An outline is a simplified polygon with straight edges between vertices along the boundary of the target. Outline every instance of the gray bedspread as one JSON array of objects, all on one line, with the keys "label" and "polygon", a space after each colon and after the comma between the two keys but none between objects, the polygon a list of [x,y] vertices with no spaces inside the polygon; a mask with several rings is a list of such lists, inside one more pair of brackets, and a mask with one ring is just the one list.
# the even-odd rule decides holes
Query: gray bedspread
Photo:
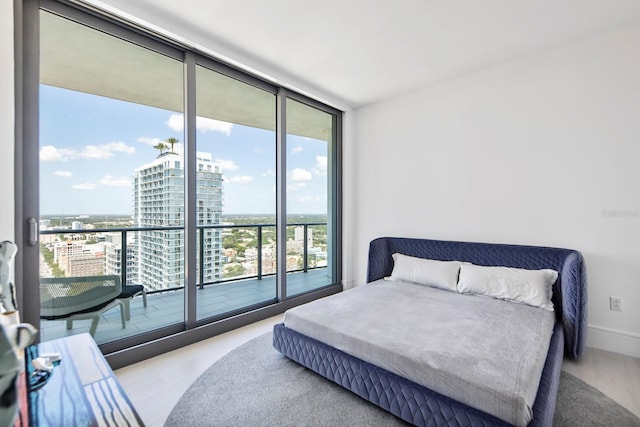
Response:
[{"label": "gray bedspread", "polygon": [[284,319],[285,326],[438,392],[518,426],[526,426],[532,417],[532,409],[547,353],[555,319],[552,311],[480,296],[462,294],[409,283],[378,281],[288,310]]}]

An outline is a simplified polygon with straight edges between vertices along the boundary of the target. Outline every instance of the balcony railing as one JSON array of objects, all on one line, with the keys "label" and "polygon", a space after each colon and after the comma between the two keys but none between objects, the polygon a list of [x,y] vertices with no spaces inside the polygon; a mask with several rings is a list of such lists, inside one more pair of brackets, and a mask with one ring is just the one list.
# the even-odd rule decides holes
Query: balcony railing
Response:
[{"label": "balcony railing", "polygon": [[[198,234],[198,264],[199,276],[198,285],[201,290],[204,286],[245,279],[256,279],[260,280],[264,277],[273,276],[275,272],[264,272],[263,265],[264,235],[266,229],[276,229],[276,224],[257,224],[221,225],[206,225],[197,226]],[[205,281],[205,254],[207,245],[205,238],[208,230],[220,230],[221,246],[225,235],[224,230],[242,230],[254,229],[256,242],[255,247],[257,253],[256,260],[256,274],[243,274],[225,278],[223,268],[219,278],[213,281]],[[79,235],[83,234],[96,235],[107,233],[120,233],[120,274],[123,284],[128,283],[128,236],[132,233],[140,233],[156,231],[184,231],[184,226],[158,226],[153,227],[104,228],[88,229],[67,229],[45,230],[40,231],[40,235]],[[287,272],[305,272],[325,266],[311,266],[309,262],[309,233],[310,227],[319,227],[326,226],[327,222],[308,222],[304,223],[293,223],[287,224],[287,228],[303,227],[302,248],[302,268],[287,268]],[[147,293],[162,292],[181,289],[185,286],[180,286],[154,290],[150,289]],[[318,237],[327,239],[326,231]],[[105,250],[105,271],[107,263]],[[222,251],[229,248],[222,247]],[[219,256],[223,254],[213,254]]]}]

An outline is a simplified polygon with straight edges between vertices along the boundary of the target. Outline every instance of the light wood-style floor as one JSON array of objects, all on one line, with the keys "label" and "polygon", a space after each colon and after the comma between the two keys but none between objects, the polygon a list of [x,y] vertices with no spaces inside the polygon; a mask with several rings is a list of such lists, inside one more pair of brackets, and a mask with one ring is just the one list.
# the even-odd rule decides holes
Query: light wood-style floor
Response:
[{"label": "light wood-style floor", "polygon": [[[232,350],[253,338],[272,330],[273,325],[281,321],[282,316],[279,315],[171,352],[118,370],[116,374],[146,425],[150,427],[162,426],[174,406],[185,391],[210,365]],[[635,414],[640,418],[640,359],[633,358],[597,349],[587,348],[584,357],[578,362],[564,360],[563,369],[595,387]]]}]

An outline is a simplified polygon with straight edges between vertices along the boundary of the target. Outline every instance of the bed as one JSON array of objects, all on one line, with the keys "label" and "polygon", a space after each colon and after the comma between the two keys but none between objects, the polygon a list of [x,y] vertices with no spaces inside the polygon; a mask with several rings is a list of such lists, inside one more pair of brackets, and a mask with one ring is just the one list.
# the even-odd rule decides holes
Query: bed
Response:
[{"label": "bed", "polygon": [[[274,327],[273,345],[282,354],[414,425],[452,426],[515,425],[548,426],[552,424],[563,356],[579,358],[584,350],[586,329],[586,277],[583,256],[575,250],[544,247],[385,237],[370,242],[366,285],[289,310],[283,323]],[[548,297],[553,305],[553,310],[455,291],[463,281],[463,271],[459,270],[453,290],[420,285],[402,280],[390,282],[382,280],[395,274],[394,256],[427,263],[457,261],[467,270],[492,266],[550,272],[555,273]],[[459,350],[487,346],[476,361],[453,353],[453,346]],[[503,359],[504,350],[522,346],[519,355]],[[489,375],[469,383],[462,373]],[[516,381],[513,394],[504,384],[511,384],[514,376],[524,381],[524,386]],[[471,331],[469,336],[459,338],[459,332],[450,332],[453,327]],[[479,329],[490,331],[491,337],[477,339]],[[411,357],[426,361],[432,366],[421,368]],[[421,317],[404,323],[405,312]],[[488,322],[483,328],[473,329],[481,320]],[[514,341],[500,339],[502,331]],[[497,370],[506,378],[495,379]],[[440,346],[439,339],[445,340],[444,350]],[[413,303],[432,305],[415,307]],[[402,309],[393,308],[396,301]]]}]

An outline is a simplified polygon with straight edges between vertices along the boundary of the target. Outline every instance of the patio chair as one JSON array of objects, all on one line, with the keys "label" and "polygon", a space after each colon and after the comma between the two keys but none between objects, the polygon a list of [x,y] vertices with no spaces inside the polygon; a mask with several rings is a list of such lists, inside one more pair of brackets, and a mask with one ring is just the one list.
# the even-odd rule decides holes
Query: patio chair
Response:
[{"label": "patio chair", "polygon": [[41,319],[50,320],[67,320],[67,330],[72,329],[74,320],[83,320],[88,319],[92,320],[89,332],[91,336],[95,334],[101,315],[117,306],[120,307],[121,320],[123,330],[126,326],[125,321],[125,304],[123,300],[118,298],[122,292],[120,277],[116,275],[106,275],[104,276],[74,277],[52,278],[42,278],[40,282],[40,302],[41,308],[40,315]]},{"label": "patio chair", "polygon": [[124,304],[125,310],[125,316],[126,320],[130,320],[130,299],[134,296],[141,294],[143,299],[143,305],[146,309],[147,305],[147,298],[146,291],[143,285],[133,284],[131,285],[126,285],[122,287],[122,292],[117,298],[121,300]]}]

